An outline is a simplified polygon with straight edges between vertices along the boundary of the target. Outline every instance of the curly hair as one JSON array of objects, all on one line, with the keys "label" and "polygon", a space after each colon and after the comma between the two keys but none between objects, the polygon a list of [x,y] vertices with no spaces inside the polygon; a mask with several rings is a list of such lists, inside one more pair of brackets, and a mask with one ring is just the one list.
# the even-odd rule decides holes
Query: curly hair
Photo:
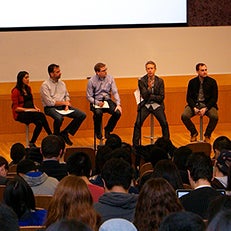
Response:
[{"label": "curly hair", "polygon": [[60,181],[52,198],[49,205],[48,210],[46,225],[47,227],[53,223],[60,220],[65,219],[75,219],[84,223],[88,225],[94,230],[98,230],[98,228],[100,221],[100,217],[96,212],[93,207],[93,200],[90,192],[84,180],[77,176],[73,175],[70,175],[65,177]]},{"label": "curly hair", "polygon": [[144,185],[139,195],[136,207],[134,221],[135,225],[139,231],[151,231],[158,230],[160,224],[164,217],[173,212],[182,211],[183,208],[173,188],[165,179],[161,178],[152,178],[147,181]]}]

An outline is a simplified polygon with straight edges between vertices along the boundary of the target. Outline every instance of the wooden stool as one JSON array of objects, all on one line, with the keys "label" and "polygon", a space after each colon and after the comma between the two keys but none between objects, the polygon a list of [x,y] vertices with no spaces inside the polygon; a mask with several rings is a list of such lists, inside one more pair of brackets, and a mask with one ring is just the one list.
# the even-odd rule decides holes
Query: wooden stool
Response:
[{"label": "wooden stool", "polygon": [[199,142],[204,142],[203,139],[203,116],[200,116],[200,138]]},{"label": "wooden stool", "polygon": [[154,116],[151,112],[150,117],[150,136],[144,136],[145,138],[149,138],[150,140],[150,144],[154,144]]}]

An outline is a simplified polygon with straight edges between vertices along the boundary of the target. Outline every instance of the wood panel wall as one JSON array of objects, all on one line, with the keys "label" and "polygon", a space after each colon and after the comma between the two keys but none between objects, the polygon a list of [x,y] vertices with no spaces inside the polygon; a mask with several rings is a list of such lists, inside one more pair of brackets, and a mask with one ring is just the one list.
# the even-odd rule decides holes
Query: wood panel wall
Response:
[{"label": "wood panel wall", "polygon": [[[173,125],[183,125],[180,118],[186,103],[186,92],[188,81],[194,76],[167,76],[163,77],[165,84],[165,103],[167,119],[170,127]],[[137,87],[137,77],[132,77],[130,78],[116,78],[117,87],[118,87],[122,105],[123,112],[122,116],[117,125],[120,128],[133,128],[136,117],[136,112],[137,108],[134,96],[134,92]],[[11,102],[10,93],[15,84],[10,82],[8,83],[0,83],[0,113],[1,117],[0,130],[0,134],[4,134],[25,133],[25,126],[13,120],[11,109]],[[72,105],[86,112],[87,117],[80,128],[82,130],[86,130],[93,129],[92,113],[89,108],[89,104],[86,98],[86,92],[87,80],[64,80],[67,86],[72,100]],[[217,80],[219,92],[218,107],[219,105],[219,123],[231,123],[231,109],[230,105],[231,95],[231,74],[214,74],[210,75]],[[40,81],[30,83],[33,92],[35,103],[38,106],[42,109],[39,91],[40,86],[42,82]],[[48,117],[48,120],[52,128],[53,120]],[[149,126],[149,120],[146,120],[144,126]],[[64,125],[68,122],[68,118],[64,121]],[[197,124],[200,120],[195,118]],[[159,126],[157,122],[154,126]],[[103,118],[106,120],[107,116]]]}]

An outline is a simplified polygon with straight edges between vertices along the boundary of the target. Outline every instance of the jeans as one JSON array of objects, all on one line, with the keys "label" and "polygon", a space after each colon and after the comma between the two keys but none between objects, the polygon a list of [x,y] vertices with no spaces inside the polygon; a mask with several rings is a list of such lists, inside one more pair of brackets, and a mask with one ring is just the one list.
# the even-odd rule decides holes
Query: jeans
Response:
[{"label": "jeans", "polygon": [[138,111],[136,121],[134,126],[133,137],[133,145],[134,147],[140,145],[141,137],[141,128],[145,120],[151,112],[154,115],[158,121],[159,122],[162,129],[162,134],[165,138],[169,139],[170,135],[169,134],[169,129],[166,117],[163,106],[162,105],[160,106],[154,110],[150,107],[151,108],[147,108],[146,106],[141,107]]},{"label": "jeans", "polygon": [[[186,126],[187,130],[189,130],[191,135],[192,136],[198,133],[195,126],[192,122],[191,119],[195,114],[193,110],[187,105],[184,110],[183,114],[181,115],[181,119],[185,126]],[[204,136],[211,137],[211,135],[215,128],[217,124],[218,120],[218,116],[217,109],[214,107],[212,107],[212,108],[206,111],[205,115],[209,118],[209,122],[205,131]]]},{"label": "jeans", "polygon": [[59,135],[60,133],[60,129],[64,119],[64,117],[74,118],[72,120],[63,131],[73,135],[75,134],[86,117],[86,114],[80,110],[73,107],[69,107],[70,110],[75,110],[71,113],[66,115],[61,115],[58,111],[57,113],[56,109],[62,109],[62,107],[45,107],[44,110],[45,114],[53,118],[54,120],[53,124],[54,132],[55,135]]}]

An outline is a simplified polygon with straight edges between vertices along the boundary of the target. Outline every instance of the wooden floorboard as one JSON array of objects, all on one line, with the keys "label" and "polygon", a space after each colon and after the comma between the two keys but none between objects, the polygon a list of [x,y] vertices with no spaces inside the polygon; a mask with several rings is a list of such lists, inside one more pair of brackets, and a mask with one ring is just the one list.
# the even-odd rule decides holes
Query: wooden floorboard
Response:
[{"label": "wooden floorboard", "polygon": [[[0,155],[4,156],[9,162],[10,160],[9,152],[10,154],[10,148],[14,143],[19,142],[23,143],[25,146],[25,134],[17,134],[17,132],[14,134],[8,134],[0,135]],[[73,142],[73,147],[94,147],[93,130],[79,130],[74,137],[70,137]],[[178,147],[185,145],[189,143],[189,134],[187,130],[186,130],[184,126],[170,126],[170,133],[171,139],[174,145]],[[211,145],[217,137],[222,135],[227,136],[231,139],[231,124],[218,124],[212,136],[211,141]],[[131,144],[132,138],[133,128],[117,128],[113,131],[120,136],[123,141]],[[150,143],[150,140],[147,138],[143,138],[150,135],[150,128],[145,126],[142,130],[142,144],[145,145]],[[155,126],[154,131],[154,137],[156,138],[161,136],[161,131],[159,126]],[[40,146],[42,138],[46,137],[43,131],[39,137],[37,142],[37,146]]]}]

